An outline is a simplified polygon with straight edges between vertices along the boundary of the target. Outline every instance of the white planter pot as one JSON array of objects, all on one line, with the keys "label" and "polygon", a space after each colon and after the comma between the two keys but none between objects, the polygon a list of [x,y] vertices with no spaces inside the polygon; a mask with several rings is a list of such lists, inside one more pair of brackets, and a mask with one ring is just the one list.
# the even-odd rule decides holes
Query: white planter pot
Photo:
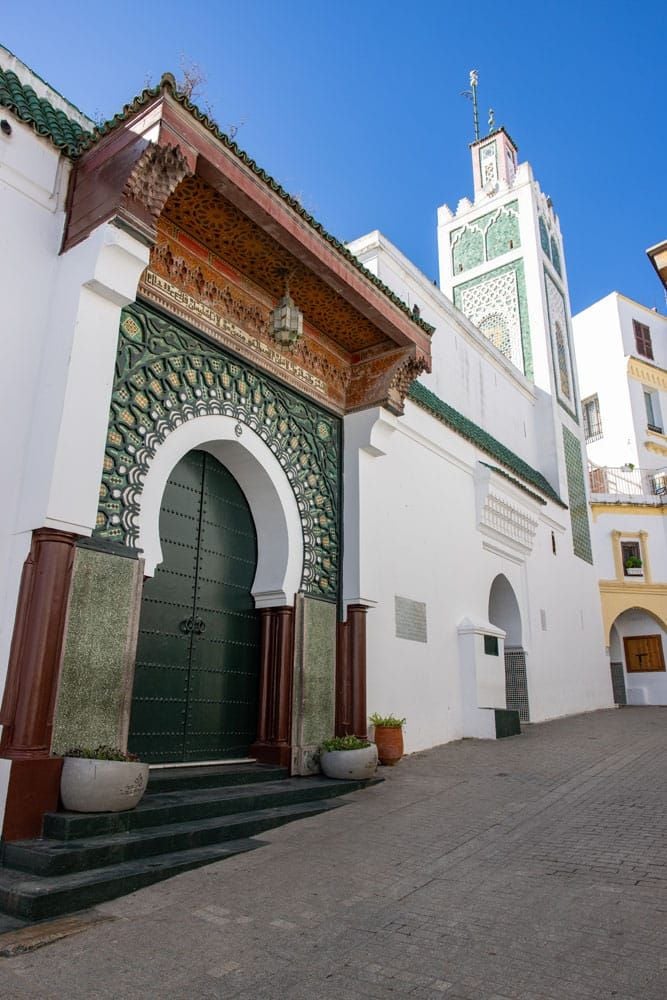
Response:
[{"label": "white planter pot", "polygon": [[626,567],[625,571],[626,575],[631,576],[643,576],[643,567]]},{"label": "white planter pot", "polygon": [[113,812],[132,809],[137,805],[145,791],[148,779],[149,767],[147,763],[137,762],[111,761],[71,757],[65,757],[61,778],[61,799],[66,810],[80,812]]},{"label": "white planter pot", "polygon": [[322,771],[327,777],[341,779],[364,780],[372,777],[377,769],[378,757],[376,744],[372,744],[368,747],[354,750],[346,750],[324,751],[320,754],[320,764]]}]

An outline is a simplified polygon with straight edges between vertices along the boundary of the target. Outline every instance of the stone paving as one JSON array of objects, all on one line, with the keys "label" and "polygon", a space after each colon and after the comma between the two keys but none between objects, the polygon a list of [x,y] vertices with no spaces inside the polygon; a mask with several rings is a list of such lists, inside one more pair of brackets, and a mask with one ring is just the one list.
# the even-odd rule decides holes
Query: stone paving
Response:
[{"label": "stone paving", "polygon": [[463,741],[405,758],[396,769],[384,769],[385,783],[347,797],[343,808],[264,834],[265,848],[178,877],[97,908],[112,920],[28,954],[0,960],[0,998],[39,1000],[99,1000],[232,998],[238,1000],[357,1000],[391,997],[419,1000],[664,1000],[667,996],[667,708],[628,708],[585,715],[528,727],[522,736],[497,742]]}]

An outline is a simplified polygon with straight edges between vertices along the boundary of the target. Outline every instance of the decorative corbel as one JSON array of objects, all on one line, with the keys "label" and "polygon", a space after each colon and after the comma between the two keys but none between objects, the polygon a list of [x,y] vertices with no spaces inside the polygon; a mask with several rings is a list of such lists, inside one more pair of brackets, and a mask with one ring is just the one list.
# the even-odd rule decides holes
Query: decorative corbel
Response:
[{"label": "decorative corbel", "polygon": [[127,179],[122,192],[117,216],[126,224],[134,229],[139,228],[141,234],[152,244],[156,239],[156,223],[168,199],[181,181],[192,173],[187,161],[180,149],[174,146],[149,143],[137,161]]},{"label": "decorative corbel", "polygon": [[365,409],[372,406],[382,406],[399,416],[403,414],[405,398],[411,383],[423,372],[430,369],[428,359],[421,354],[417,355],[414,348],[408,348],[370,359],[353,366],[351,379],[347,395],[347,410],[352,411]]}]

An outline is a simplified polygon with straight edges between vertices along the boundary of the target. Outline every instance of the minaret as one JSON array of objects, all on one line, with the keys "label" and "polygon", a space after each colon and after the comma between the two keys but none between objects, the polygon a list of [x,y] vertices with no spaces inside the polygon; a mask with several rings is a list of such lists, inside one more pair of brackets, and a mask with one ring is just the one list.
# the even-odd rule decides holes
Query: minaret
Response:
[{"label": "minaret", "polygon": [[[571,478],[581,479],[581,434],[576,373],[571,336],[571,316],[560,225],[550,198],[543,194],[529,164],[518,162],[518,147],[503,125],[497,127],[490,111],[488,135],[478,138],[477,73],[471,76],[474,123],[475,139],[471,144],[474,199],[462,198],[454,214],[445,204],[438,211],[438,245],[441,289],[470,320],[523,375],[545,393],[537,393],[537,406],[542,412],[541,426],[545,439],[544,472],[565,495],[571,492]],[[549,457],[548,438],[559,444]],[[585,491],[581,481],[574,492]]]},{"label": "minaret", "polygon": [[527,378],[556,397],[566,414],[576,419],[577,411],[569,301],[560,227],[550,198],[543,195],[528,163],[518,163],[518,148],[504,126],[495,127],[491,113],[489,134],[471,143],[474,201],[463,197],[454,214],[445,204],[438,211],[438,240],[441,289]]}]

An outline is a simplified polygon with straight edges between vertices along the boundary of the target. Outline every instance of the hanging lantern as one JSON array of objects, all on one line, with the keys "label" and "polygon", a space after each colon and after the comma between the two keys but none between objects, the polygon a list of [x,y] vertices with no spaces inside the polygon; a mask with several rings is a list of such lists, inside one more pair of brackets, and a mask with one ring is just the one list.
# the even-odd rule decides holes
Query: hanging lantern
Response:
[{"label": "hanging lantern", "polygon": [[280,344],[294,344],[303,336],[303,315],[289,295],[289,283],[286,276],[285,283],[285,294],[271,313],[271,323],[270,330],[274,340]]}]

